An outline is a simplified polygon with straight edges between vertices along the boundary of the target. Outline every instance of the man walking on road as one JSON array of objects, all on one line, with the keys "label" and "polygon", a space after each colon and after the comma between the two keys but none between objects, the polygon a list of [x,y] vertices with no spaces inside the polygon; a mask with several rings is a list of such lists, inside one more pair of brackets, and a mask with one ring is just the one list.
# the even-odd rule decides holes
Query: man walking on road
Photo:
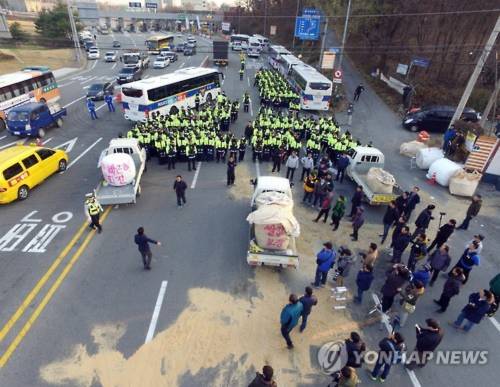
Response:
[{"label": "man walking on road", "polygon": [[472,199],[472,201],[467,210],[465,219],[463,221],[461,225],[457,227],[457,229],[462,230],[467,230],[471,219],[477,216],[481,208],[482,204],[482,199],[481,195],[474,195]]},{"label": "man walking on road", "polygon": [[365,89],[362,83],[360,83],[356,88],[354,94],[354,96],[353,101],[358,101],[361,94]]},{"label": "man walking on road", "polygon": [[299,159],[296,152],[294,150],[291,155],[287,158],[286,165],[287,169],[286,178],[290,180],[290,182],[293,182],[294,174],[299,164]]},{"label": "man walking on road", "polygon": [[310,284],[317,288],[320,287],[320,280],[323,287],[326,283],[327,277],[328,272],[333,266],[335,262],[335,258],[336,254],[333,250],[332,242],[326,242],[323,249],[317,254],[317,260],[316,258],[317,267],[315,277],[315,281]]},{"label": "man walking on road", "polygon": [[109,93],[105,95],[105,101],[107,105],[109,112],[115,112],[115,108],[113,102],[113,95]]},{"label": "man walking on road", "polygon": [[363,187],[361,186],[357,186],[354,194],[351,200],[352,208],[351,206],[351,211],[349,217],[351,217],[351,218],[356,214],[357,210],[358,207],[361,206],[362,201],[364,193],[363,192]]},{"label": "man walking on road", "polygon": [[438,313],[444,313],[447,309],[449,305],[451,298],[459,294],[462,285],[465,278],[463,274],[463,270],[458,267],[452,270],[447,279],[443,287],[443,290],[439,299],[439,300],[434,299],[433,302],[440,306],[440,309],[437,310]]},{"label": "man walking on road", "polygon": [[95,197],[93,193],[86,194],[85,209],[89,222],[90,222],[89,227],[95,229],[97,229],[98,233],[102,233],[102,227],[100,224],[100,213],[104,211],[102,207]]},{"label": "man walking on road", "polygon": [[96,114],[95,105],[94,100],[93,102],[91,98],[87,99],[87,108],[90,114],[92,120],[98,119],[97,115]]},{"label": "man walking on road", "polygon": [[290,337],[290,334],[292,330],[298,323],[300,317],[303,310],[303,306],[294,293],[289,296],[289,304],[284,307],[280,315],[281,331],[282,336],[285,338],[287,345],[288,349],[293,349],[293,344]]},{"label": "man walking on road", "polygon": [[187,184],[182,180],[182,176],[178,174],[174,183],[173,188],[176,193],[177,199],[177,204],[180,209],[184,204],[186,204],[185,192],[187,188]]},{"label": "man walking on road", "polygon": [[423,368],[441,342],[443,337],[443,332],[437,320],[430,318],[426,320],[427,328],[422,328],[417,324],[415,325],[416,331],[416,345],[414,351],[410,354],[410,359],[406,365],[405,363],[406,368],[411,369],[415,369],[417,366]]},{"label": "man walking on road", "polygon": [[144,233],[144,228],[140,226],[137,230],[137,233],[134,238],[134,242],[138,245],[138,249],[141,254],[144,267],[145,270],[151,270],[152,253],[149,246],[149,242],[160,246],[161,244],[160,242],[153,240],[147,237]]},{"label": "man walking on road", "polygon": [[311,313],[313,306],[317,305],[318,301],[316,297],[313,294],[313,289],[308,285],[305,289],[305,294],[298,301],[303,304],[303,309],[301,314],[302,320],[300,327],[300,332],[303,332],[306,327],[309,314]]},{"label": "man walking on road", "polygon": [[227,186],[229,186],[234,185],[235,179],[235,173],[236,163],[233,157],[232,156],[228,158],[227,167]]}]

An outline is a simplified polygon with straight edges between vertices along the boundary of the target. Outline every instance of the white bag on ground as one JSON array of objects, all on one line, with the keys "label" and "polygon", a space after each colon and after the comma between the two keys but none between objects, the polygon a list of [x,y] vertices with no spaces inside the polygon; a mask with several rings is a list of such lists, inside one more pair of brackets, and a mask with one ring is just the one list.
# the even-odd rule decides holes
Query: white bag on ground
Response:
[{"label": "white bag on ground", "polygon": [[368,170],[367,176],[367,183],[371,190],[377,193],[392,193],[394,186],[396,182],[392,174],[380,168],[373,167]]},{"label": "white bag on ground", "polygon": [[434,161],[444,158],[444,154],[441,148],[422,148],[417,151],[416,158],[416,165],[421,169],[428,169]]},{"label": "white bag on ground", "polygon": [[430,180],[434,174],[436,174],[436,182],[442,186],[449,186],[450,178],[455,175],[456,172],[463,168],[462,166],[448,159],[445,158],[434,161],[431,165],[426,176]]},{"label": "white bag on ground", "polygon": [[455,175],[450,179],[449,190],[451,194],[461,196],[472,197],[474,194],[482,177],[482,174],[476,171],[471,172],[467,172],[462,169],[455,173]]},{"label": "white bag on ground", "polygon": [[133,181],[136,174],[136,168],[133,160],[130,155],[123,153],[116,153],[105,156],[101,161],[101,168],[102,174],[106,182],[113,186],[123,186],[129,184]]},{"label": "white bag on ground", "polygon": [[400,154],[410,157],[415,157],[419,149],[427,148],[427,145],[424,143],[414,140],[415,141],[406,142],[401,144],[400,149]]}]

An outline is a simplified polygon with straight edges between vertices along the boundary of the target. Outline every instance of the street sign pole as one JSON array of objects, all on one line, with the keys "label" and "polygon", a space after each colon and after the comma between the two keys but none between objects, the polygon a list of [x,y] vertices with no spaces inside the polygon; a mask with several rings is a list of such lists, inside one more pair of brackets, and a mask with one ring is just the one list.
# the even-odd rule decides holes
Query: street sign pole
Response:
[{"label": "street sign pole", "polygon": [[[300,0],[297,0],[296,14],[295,18],[295,22],[297,21],[299,13],[300,4]],[[292,47],[292,51],[295,47],[295,32],[293,35]]]},{"label": "street sign pole", "polygon": [[348,25],[351,7],[351,0],[349,0],[347,10],[346,17],[343,34],[341,46],[341,50],[339,60],[338,69],[342,70],[342,65],[345,48],[345,46],[347,35]]},{"label": "street sign pole", "polygon": [[319,62],[319,67],[321,70],[321,66],[323,62],[323,61],[325,46],[326,39],[328,27],[328,17],[325,17],[325,22],[322,40],[321,45],[320,57]]}]

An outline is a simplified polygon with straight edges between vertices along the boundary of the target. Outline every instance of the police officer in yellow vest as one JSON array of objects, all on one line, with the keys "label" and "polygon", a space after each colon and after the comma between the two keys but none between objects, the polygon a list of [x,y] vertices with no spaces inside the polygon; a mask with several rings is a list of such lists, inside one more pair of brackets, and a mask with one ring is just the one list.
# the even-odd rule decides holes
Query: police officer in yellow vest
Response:
[{"label": "police officer in yellow vest", "polygon": [[100,224],[100,213],[104,211],[102,207],[95,197],[93,193],[86,194],[85,206],[85,210],[87,217],[90,222],[89,227],[95,229],[97,228],[98,233],[102,233],[102,227]]}]

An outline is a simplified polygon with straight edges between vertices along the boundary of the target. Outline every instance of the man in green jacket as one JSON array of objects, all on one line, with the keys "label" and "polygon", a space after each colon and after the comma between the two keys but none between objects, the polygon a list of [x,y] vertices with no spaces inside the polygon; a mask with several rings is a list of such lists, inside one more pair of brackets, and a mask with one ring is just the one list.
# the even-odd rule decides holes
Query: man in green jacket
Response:
[{"label": "man in green jacket", "polygon": [[331,220],[331,221],[330,225],[334,225],[333,231],[335,231],[338,229],[340,220],[341,220],[345,213],[346,204],[346,200],[345,196],[341,195],[340,195],[336,202],[336,203],[332,211]]}]

